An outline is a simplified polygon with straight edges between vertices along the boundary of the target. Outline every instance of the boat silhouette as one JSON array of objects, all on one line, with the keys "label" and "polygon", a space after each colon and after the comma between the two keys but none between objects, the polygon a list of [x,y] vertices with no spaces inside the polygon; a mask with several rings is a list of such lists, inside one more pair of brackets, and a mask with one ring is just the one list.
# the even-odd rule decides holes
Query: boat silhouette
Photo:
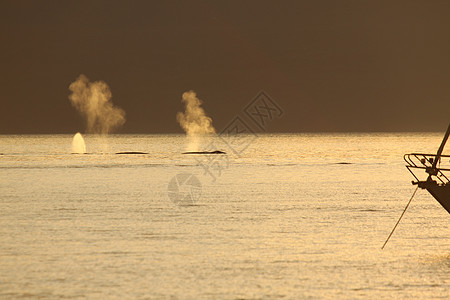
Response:
[{"label": "boat silhouette", "polygon": [[[407,163],[406,167],[416,179],[411,183],[414,185],[418,185],[419,188],[426,189],[450,214],[450,163],[449,165],[450,155],[442,155],[443,150],[450,134],[450,123],[442,142],[436,154],[412,153],[404,155],[404,159]],[[421,180],[422,176],[426,176],[426,179]]]}]

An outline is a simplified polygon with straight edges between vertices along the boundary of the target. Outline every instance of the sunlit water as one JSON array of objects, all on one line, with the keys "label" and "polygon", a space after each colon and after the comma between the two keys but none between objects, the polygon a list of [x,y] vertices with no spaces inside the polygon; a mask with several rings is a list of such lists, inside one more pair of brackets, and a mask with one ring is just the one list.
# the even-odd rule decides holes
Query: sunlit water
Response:
[{"label": "sunlit water", "polygon": [[[85,298],[274,299],[359,298],[363,299],[420,298],[449,298],[450,268],[449,214],[425,191],[419,190],[398,228],[383,251],[381,247],[414,191],[410,175],[404,166],[403,154],[411,151],[436,152],[443,134],[399,134],[334,134],[264,135],[243,142],[249,145],[238,156],[225,144],[215,144],[229,154],[221,157],[182,155],[188,142],[180,135],[114,135],[106,138],[85,135],[87,154],[71,154],[72,135],[20,136],[0,136],[0,215],[0,298]],[[168,183],[179,173],[195,175],[202,188],[179,190],[185,194],[194,193],[197,197],[193,204],[179,203],[169,198]],[[142,151],[150,154],[114,155],[122,151]]]}]

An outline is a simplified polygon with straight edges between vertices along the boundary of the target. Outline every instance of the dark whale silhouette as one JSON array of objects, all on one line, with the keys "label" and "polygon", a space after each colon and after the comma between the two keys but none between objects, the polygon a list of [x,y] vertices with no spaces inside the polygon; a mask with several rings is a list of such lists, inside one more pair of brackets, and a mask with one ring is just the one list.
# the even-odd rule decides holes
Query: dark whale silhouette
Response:
[{"label": "dark whale silhouette", "polygon": [[126,151],[124,152],[118,152],[114,154],[150,154],[145,152],[131,151]]},{"label": "dark whale silhouette", "polygon": [[226,152],[218,150],[214,150],[216,151],[196,151],[184,152],[181,154],[226,154]]}]

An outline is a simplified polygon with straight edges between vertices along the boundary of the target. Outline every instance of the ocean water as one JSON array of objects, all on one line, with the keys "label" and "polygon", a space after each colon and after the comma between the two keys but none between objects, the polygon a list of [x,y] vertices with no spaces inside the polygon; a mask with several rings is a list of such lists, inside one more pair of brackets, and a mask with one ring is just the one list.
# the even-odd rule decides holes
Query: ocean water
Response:
[{"label": "ocean water", "polygon": [[[412,177],[404,167],[403,154],[409,152],[436,152],[443,133],[381,133],[377,134],[290,134],[245,136],[231,142],[210,138],[202,140],[199,149],[216,149],[227,151],[226,155],[184,155],[188,142],[183,135],[137,135],[85,136],[87,154],[71,154],[72,135],[32,135],[0,136],[0,271],[0,298],[78,299],[89,298],[120,299],[355,299],[448,299],[450,295],[450,263],[449,214],[425,191],[418,191],[402,221],[384,250],[382,246],[415,189],[411,184]],[[119,151],[141,151],[149,154],[115,155]]]}]

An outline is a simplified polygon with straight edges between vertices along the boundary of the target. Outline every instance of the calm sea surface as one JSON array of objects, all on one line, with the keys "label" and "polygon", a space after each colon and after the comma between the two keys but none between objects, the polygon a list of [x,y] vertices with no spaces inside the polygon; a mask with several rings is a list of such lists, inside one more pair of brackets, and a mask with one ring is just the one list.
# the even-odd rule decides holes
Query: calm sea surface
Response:
[{"label": "calm sea surface", "polygon": [[[403,154],[409,152],[436,152],[443,133],[395,133],[391,134],[332,134],[263,135],[227,142],[203,140],[198,150],[215,148],[226,151],[227,155],[183,155],[188,143],[184,135],[112,135],[107,137],[85,136],[87,154],[71,154],[72,135],[34,135],[0,136],[0,207],[0,299],[28,298],[53,299],[67,298],[142,299],[317,299],[325,298],[359,299],[448,299],[450,295],[450,263],[449,214],[425,191],[419,190],[399,226],[383,251],[381,247],[415,189],[411,184],[412,178],[404,166]],[[115,155],[121,151],[142,151],[150,154]]]}]

